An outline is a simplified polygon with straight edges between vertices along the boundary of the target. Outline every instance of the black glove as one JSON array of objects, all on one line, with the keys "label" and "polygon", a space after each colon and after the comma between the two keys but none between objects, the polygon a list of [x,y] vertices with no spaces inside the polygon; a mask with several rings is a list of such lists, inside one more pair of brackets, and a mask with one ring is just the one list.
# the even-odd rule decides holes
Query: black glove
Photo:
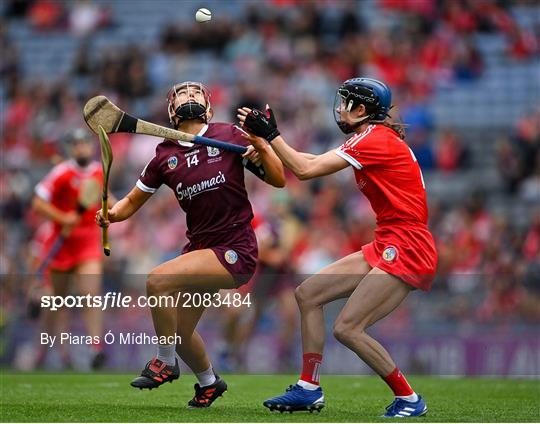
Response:
[{"label": "black glove", "polygon": [[270,108],[267,108],[265,113],[254,108],[246,117],[244,125],[251,133],[259,137],[266,139],[269,143],[278,136],[280,135],[273,112]]}]

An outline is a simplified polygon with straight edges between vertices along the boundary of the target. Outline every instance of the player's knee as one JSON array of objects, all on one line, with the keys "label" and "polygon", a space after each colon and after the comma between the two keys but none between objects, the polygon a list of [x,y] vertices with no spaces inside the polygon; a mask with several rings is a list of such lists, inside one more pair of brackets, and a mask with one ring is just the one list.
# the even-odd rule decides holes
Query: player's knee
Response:
[{"label": "player's knee", "polygon": [[155,277],[151,275],[149,275],[146,282],[146,287],[147,295],[149,296],[153,296],[159,293],[159,283],[158,278]]},{"label": "player's knee", "polygon": [[336,339],[341,343],[345,345],[349,345],[353,335],[359,331],[349,324],[344,321],[338,319],[333,326],[333,334]]},{"label": "player's knee", "polygon": [[160,273],[157,269],[151,271],[147,279],[146,283],[147,295],[150,296],[154,296],[167,294],[167,276]]},{"label": "player's knee", "polygon": [[295,288],[295,297],[297,302],[300,307],[307,306],[309,305],[311,296],[309,292],[309,290],[305,284],[306,283],[304,283]]},{"label": "player's knee", "polygon": [[314,308],[323,307],[320,301],[320,297],[318,297],[316,292],[312,289],[313,285],[308,283],[311,280],[306,280],[295,289],[295,297],[298,305],[300,309],[310,309]]},{"label": "player's knee", "polygon": [[339,342],[343,342],[343,340],[346,336],[346,326],[345,326],[340,322],[336,321],[333,326],[333,335]]}]

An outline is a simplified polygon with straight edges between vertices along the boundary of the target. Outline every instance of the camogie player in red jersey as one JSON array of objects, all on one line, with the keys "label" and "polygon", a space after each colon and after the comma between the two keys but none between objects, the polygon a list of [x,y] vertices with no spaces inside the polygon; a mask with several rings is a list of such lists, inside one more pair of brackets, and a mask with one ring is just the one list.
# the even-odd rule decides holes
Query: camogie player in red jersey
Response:
[{"label": "camogie player in red jersey", "polygon": [[[108,221],[104,220],[101,210],[96,215],[96,222],[102,226],[128,219],[164,184],[174,191],[180,207],[186,212],[188,242],[181,255],[156,267],[149,274],[146,287],[148,296],[158,297],[175,295],[180,292],[216,293],[221,289],[236,288],[248,282],[255,270],[257,259],[257,243],[251,223],[253,214],[244,183],[244,167],[271,185],[282,188],[285,184],[283,165],[271,148],[264,146],[257,152],[250,146],[243,157],[235,153],[190,143],[166,139],[157,146],[155,156],[144,169],[134,188],[108,211]],[[155,357],[148,362],[140,375],[131,382],[132,387],[152,389],[179,378],[179,368],[175,353],[191,368],[199,381],[195,386],[195,397],[187,404],[194,408],[207,407],[227,389],[227,385],[214,371],[207,354],[203,340],[195,329],[206,307],[194,304],[187,307],[158,306],[150,308],[155,330],[160,341]],[[244,146],[248,145],[241,129],[230,123],[209,123],[212,113],[209,90],[201,83],[185,82],[173,86],[168,95],[168,114],[174,127],[184,132],[209,137]],[[181,343],[174,343],[179,335]]]},{"label": "camogie player in red jersey", "polygon": [[[58,296],[68,296],[71,284],[75,283],[80,294],[95,296],[101,294],[102,257],[101,251],[100,232],[94,223],[94,215],[98,209],[99,201],[84,211],[78,210],[79,197],[82,186],[90,181],[99,186],[102,182],[102,168],[99,162],[92,160],[94,149],[94,143],[89,132],[81,128],[71,131],[66,141],[71,158],[58,164],[36,185],[33,208],[52,223],[41,228],[35,240],[40,251],[36,253],[42,263],[49,261],[44,271],[52,286],[52,294]],[[83,314],[88,334],[96,342],[91,345],[93,351],[92,368],[97,369],[104,365],[105,357],[101,343],[97,342],[102,336],[103,312],[98,308],[85,308]],[[61,308],[57,311],[48,311],[43,315],[45,330],[57,335],[68,330],[69,321],[67,308]],[[62,362],[69,368],[71,363],[66,345],[60,345]],[[45,345],[38,356],[38,366],[45,362],[47,349]],[[65,237],[63,243],[57,245],[61,232]],[[60,249],[51,256],[51,252],[55,249],[55,245]]]},{"label": "camogie player in red jersey", "polygon": [[267,107],[266,113],[246,108],[238,109],[238,116],[244,128],[251,133],[247,138],[256,149],[268,142],[282,161],[299,179],[305,180],[334,173],[348,167],[353,167],[357,185],[367,198],[376,214],[377,226],[374,240],[356,252],[326,267],[300,285],[295,294],[301,312],[303,356],[303,369],[299,382],[289,387],[285,394],[265,401],[264,405],[270,409],[283,411],[318,410],[324,406],[324,396],[319,383],[319,373],[325,340],[323,305],[340,298],[349,298],[333,326],[334,336],[363,360],[387,383],[394,393],[395,399],[387,409],[384,417],[410,417],[424,415],[427,411],[424,399],[415,393],[384,347],[364,331],[394,310],[413,289],[429,290],[435,274],[437,254],[433,238],[427,227],[428,216],[424,183],[420,168],[412,151],[405,142],[402,127],[387,120],[388,112],[391,107],[391,91],[386,84],[372,78],[356,78],[345,81],[337,91],[334,113],[337,124],[345,134],[355,133],[338,148],[321,155],[296,152],[279,134],[273,112]]}]

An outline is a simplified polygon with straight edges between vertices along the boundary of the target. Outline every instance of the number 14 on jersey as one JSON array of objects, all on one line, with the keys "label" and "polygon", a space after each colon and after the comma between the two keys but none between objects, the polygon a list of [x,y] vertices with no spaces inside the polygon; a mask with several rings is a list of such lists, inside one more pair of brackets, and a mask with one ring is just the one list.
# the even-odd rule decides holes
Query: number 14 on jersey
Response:
[{"label": "number 14 on jersey", "polygon": [[187,162],[187,164],[188,168],[192,166],[193,164],[194,166],[198,165],[199,161],[197,155],[192,155],[194,156],[189,156],[186,158]]}]

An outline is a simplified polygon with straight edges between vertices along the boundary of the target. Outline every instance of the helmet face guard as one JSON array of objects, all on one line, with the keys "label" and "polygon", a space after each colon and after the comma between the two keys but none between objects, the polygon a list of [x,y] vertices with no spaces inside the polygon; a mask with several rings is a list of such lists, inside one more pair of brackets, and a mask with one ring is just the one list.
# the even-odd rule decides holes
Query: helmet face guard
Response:
[{"label": "helmet face guard", "polygon": [[[386,118],[391,107],[391,91],[385,84],[377,80],[369,78],[356,78],[345,81],[338,89],[335,96],[333,112],[335,121],[340,129],[346,134],[354,132],[357,127],[367,120],[374,121],[382,121]],[[349,113],[361,104],[365,105],[367,116],[355,120],[357,121],[353,125],[341,120],[341,114],[344,112]]]},{"label": "helmet face guard", "polygon": [[[63,141],[64,152],[73,158],[80,167],[85,167],[92,161],[93,148],[94,142],[93,144],[92,135],[85,128],[77,128],[76,129],[69,131],[64,138]],[[81,152],[79,145],[84,143],[86,146]]]},{"label": "helmet face guard", "polygon": [[69,131],[64,138],[64,142],[66,146],[71,146],[75,144],[80,142],[93,143],[92,136],[89,131],[84,128],[76,128],[76,129]]},{"label": "helmet face guard", "polygon": [[[211,106],[210,101],[210,93],[208,89],[204,84],[197,82],[182,82],[184,83],[175,84],[169,91],[167,96],[169,117],[172,125],[175,125],[173,117],[177,117],[180,121],[193,120],[198,119],[205,123],[207,123],[210,117]],[[200,103],[194,99],[190,99],[190,93],[200,93],[204,98],[206,104]],[[189,100],[179,105],[175,109],[175,99],[179,96],[185,94]]]}]

